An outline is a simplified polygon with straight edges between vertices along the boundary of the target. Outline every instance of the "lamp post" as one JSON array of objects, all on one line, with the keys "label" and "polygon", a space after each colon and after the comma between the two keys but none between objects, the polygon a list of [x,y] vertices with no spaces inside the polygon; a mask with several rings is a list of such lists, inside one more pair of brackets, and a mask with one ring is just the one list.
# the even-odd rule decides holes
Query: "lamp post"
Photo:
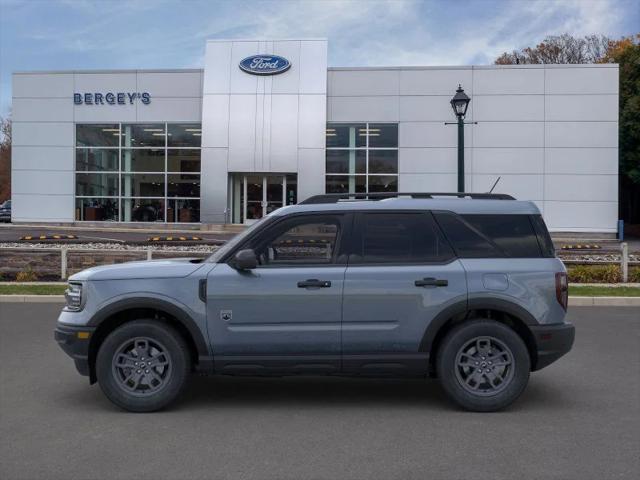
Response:
[{"label": "lamp post", "polygon": [[460,84],[459,86],[450,102],[453,110],[457,118],[458,132],[458,193],[465,192],[464,179],[464,120],[470,100],[470,99],[465,93]]}]

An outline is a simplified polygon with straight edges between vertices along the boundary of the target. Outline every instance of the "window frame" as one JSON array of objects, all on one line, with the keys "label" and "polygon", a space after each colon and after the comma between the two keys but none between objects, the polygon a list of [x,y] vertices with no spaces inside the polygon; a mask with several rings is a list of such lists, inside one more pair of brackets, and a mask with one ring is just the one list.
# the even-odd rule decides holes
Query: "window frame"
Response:
[{"label": "window frame", "polygon": [[[378,266],[382,267],[399,266],[438,266],[447,265],[458,260],[457,253],[444,233],[430,210],[415,209],[386,210],[361,210],[354,212],[354,224],[348,250],[348,267]],[[404,214],[421,215],[431,223],[435,231],[440,237],[444,244],[449,247],[451,254],[449,258],[441,261],[433,261],[377,262],[355,261],[353,259],[357,246],[362,240],[364,232],[364,219],[365,215],[375,215],[378,214]]]},{"label": "window frame", "polygon": [[[104,222],[133,223],[148,223],[179,224],[183,222],[168,222],[168,211],[170,202],[180,200],[196,201],[201,203],[202,193],[202,140],[200,131],[200,146],[169,146],[169,129],[171,125],[194,124],[202,128],[202,122],[185,122],[157,121],[121,122],[87,121],[87,122],[74,122],[74,145],[73,149],[74,161],[74,194],[73,218],[75,219],[78,206],[78,200],[89,199],[105,199],[114,200],[117,205],[117,219]],[[200,168],[198,172],[188,172],[189,175],[200,177],[200,194],[196,197],[176,197],[168,195],[168,176],[172,174],[182,174],[187,172],[176,172],[168,170],[169,152],[179,150],[197,150],[200,154]],[[77,195],[77,174],[100,174],[114,174],[118,176],[117,196],[99,196]],[[123,194],[123,184],[125,175],[150,174],[162,175],[164,179],[164,189],[163,196],[143,197]],[[159,200],[164,202],[163,221],[145,222],[133,220],[126,222],[123,218],[124,199]],[[164,146],[124,146],[123,129],[125,125],[150,125],[152,124],[162,124],[164,128]],[[164,154],[164,169],[160,172],[134,171],[124,171],[123,166],[123,158],[125,150],[162,150]],[[77,151],[82,150],[117,150],[117,170],[77,170]],[[78,126],[105,126],[118,128],[118,139],[117,146],[100,146],[78,145],[77,138]],[[199,221],[184,223],[186,225],[201,223],[200,214]],[[80,223],[93,222],[85,220],[73,220]]]},{"label": "window frame", "polygon": [[325,263],[281,263],[269,265],[258,265],[256,269],[293,268],[306,268],[347,266],[348,254],[345,250],[350,239],[353,222],[353,212],[335,211],[319,211],[317,212],[303,212],[284,216],[266,223],[264,227],[254,233],[226,255],[218,263],[225,263],[231,266],[236,253],[245,249],[252,249],[256,252],[263,247],[294,226],[304,223],[316,223],[321,220],[314,221],[315,218],[321,218],[333,217],[337,220],[338,228],[335,246],[331,262]]},{"label": "window frame", "polygon": [[[327,189],[327,177],[343,177],[347,179],[352,176],[365,178],[365,193],[370,193],[369,184],[369,177],[394,177],[396,180],[396,192],[400,191],[399,188],[399,124],[396,122],[359,122],[355,121],[351,122],[326,122],[326,130],[333,125],[364,125],[367,131],[365,146],[355,147],[330,147],[326,145],[326,138],[325,141],[325,152],[334,151],[365,151],[365,173],[332,173],[326,171],[326,165],[327,157],[325,153],[325,194]],[[370,138],[369,131],[372,125],[389,125],[396,126],[398,137],[395,147],[370,147]],[[370,173],[370,151],[396,151],[397,169],[395,173]]]}]

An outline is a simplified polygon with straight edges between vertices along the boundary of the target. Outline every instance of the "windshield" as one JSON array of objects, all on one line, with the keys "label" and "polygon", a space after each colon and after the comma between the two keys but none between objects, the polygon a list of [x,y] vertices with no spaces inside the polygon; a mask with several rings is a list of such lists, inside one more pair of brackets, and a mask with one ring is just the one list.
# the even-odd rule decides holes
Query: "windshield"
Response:
[{"label": "windshield", "polygon": [[266,216],[251,225],[251,226],[228,241],[217,250],[206,260],[207,262],[216,263],[242,242],[255,231],[263,225],[269,217]]}]

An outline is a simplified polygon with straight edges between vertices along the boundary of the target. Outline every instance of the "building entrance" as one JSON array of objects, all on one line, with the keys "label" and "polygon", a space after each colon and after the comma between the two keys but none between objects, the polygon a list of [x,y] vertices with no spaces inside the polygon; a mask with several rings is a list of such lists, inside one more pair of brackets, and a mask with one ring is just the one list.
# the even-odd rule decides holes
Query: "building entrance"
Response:
[{"label": "building entrance", "polygon": [[239,223],[250,224],[284,205],[289,205],[297,203],[297,176],[293,174],[282,174],[240,173],[233,175],[231,184],[232,223]]}]

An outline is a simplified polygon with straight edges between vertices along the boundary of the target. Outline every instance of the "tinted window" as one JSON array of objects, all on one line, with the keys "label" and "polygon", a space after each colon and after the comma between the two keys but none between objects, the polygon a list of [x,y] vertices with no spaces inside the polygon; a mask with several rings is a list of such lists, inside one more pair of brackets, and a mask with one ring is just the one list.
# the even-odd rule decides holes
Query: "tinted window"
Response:
[{"label": "tinted window", "polygon": [[544,257],[555,257],[555,248],[551,238],[544,222],[541,215],[532,215],[530,217],[536,233],[540,247]]},{"label": "tinted window", "polygon": [[168,124],[168,147],[201,147],[201,132],[202,134],[201,124]]},{"label": "tinted window", "polygon": [[118,124],[89,124],[85,125],[79,124],[76,127],[76,146],[104,147],[119,146],[120,129]]},{"label": "tinted window", "polygon": [[272,238],[256,249],[260,264],[265,265],[290,264],[328,264],[333,262],[340,226],[339,217],[322,217],[314,216],[313,218],[301,219],[296,219],[274,227],[275,231],[266,234]]},{"label": "tinted window", "polygon": [[462,258],[491,258],[504,257],[504,254],[491,244],[491,242],[480,232],[475,230],[457,215],[450,213],[437,213],[435,216],[439,224],[456,251],[457,255]]},{"label": "tinted window", "polygon": [[161,123],[157,124],[140,124],[122,125],[122,146],[127,147],[164,147],[165,145],[166,134],[165,125]]},{"label": "tinted window", "polygon": [[421,263],[442,262],[451,258],[453,253],[441,234],[430,214],[418,213],[395,214],[379,213],[361,214],[359,219],[360,233],[359,240],[350,259],[352,263]]},{"label": "tinted window", "polygon": [[484,234],[490,239],[503,251],[506,256],[516,258],[535,258],[540,257],[540,250],[537,239],[528,215],[464,215],[463,218],[478,230]]},{"label": "tinted window", "polygon": [[328,123],[326,129],[326,147],[353,148],[366,147],[366,130],[367,132],[366,124],[339,124]]},{"label": "tinted window", "polygon": [[398,146],[398,124],[376,124],[372,123],[368,125],[369,147],[374,148],[393,148]]}]

